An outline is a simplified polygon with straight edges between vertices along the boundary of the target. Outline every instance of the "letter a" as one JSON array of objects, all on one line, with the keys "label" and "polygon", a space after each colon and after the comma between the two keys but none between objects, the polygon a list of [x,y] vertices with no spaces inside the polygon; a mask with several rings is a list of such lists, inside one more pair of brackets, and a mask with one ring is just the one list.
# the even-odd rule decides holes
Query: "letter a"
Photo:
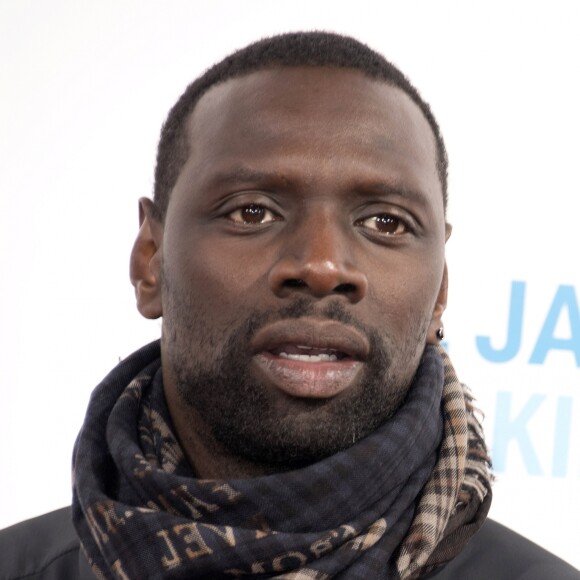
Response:
[{"label": "letter a", "polygon": [[[532,364],[543,364],[546,358],[548,351],[552,349],[569,350],[574,353],[576,361],[576,366],[580,367],[580,313],[576,297],[573,286],[563,285],[559,286],[529,361]],[[571,337],[566,339],[554,338],[554,332],[561,313],[564,308],[568,309],[568,315],[571,331]]]}]

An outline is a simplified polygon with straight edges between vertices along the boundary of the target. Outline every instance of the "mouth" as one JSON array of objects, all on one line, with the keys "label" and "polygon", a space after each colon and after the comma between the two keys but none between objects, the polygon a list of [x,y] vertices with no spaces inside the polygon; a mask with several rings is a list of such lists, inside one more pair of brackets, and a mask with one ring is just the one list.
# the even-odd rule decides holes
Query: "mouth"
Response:
[{"label": "mouth", "polygon": [[369,353],[369,344],[367,338],[353,327],[332,321],[309,319],[295,319],[275,322],[259,330],[251,343],[254,364],[262,380],[275,389],[293,397],[310,398],[331,398],[347,390],[358,383],[358,379]]},{"label": "mouth", "polygon": [[270,353],[275,356],[290,360],[299,361],[307,363],[334,362],[347,359],[352,357],[348,354],[342,351],[332,348],[317,348],[305,345],[297,345],[289,344],[273,349]]}]

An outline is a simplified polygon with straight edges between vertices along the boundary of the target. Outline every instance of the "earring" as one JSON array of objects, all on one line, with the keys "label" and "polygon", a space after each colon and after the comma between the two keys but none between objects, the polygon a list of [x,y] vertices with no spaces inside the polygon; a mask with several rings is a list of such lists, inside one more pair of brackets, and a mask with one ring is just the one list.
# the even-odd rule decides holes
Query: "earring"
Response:
[{"label": "earring", "polygon": [[439,341],[440,341],[444,339],[444,331],[443,327],[439,327],[436,332],[436,336]]}]

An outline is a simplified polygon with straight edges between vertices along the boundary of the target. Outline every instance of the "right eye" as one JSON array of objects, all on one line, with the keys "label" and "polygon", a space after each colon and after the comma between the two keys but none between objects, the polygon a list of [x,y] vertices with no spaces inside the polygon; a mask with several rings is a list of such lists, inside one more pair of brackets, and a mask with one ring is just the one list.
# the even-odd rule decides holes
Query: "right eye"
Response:
[{"label": "right eye", "polygon": [[265,224],[280,220],[280,217],[271,210],[259,204],[248,204],[237,209],[227,214],[227,218],[235,223],[247,225],[258,224]]}]

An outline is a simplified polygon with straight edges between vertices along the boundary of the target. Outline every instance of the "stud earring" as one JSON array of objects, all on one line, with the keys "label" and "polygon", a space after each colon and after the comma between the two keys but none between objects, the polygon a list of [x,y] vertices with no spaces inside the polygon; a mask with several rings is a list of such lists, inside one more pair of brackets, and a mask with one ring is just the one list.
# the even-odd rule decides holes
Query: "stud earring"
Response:
[{"label": "stud earring", "polygon": [[444,331],[443,327],[439,327],[436,332],[436,336],[439,341],[443,340],[445,335],[444,336]]}]

